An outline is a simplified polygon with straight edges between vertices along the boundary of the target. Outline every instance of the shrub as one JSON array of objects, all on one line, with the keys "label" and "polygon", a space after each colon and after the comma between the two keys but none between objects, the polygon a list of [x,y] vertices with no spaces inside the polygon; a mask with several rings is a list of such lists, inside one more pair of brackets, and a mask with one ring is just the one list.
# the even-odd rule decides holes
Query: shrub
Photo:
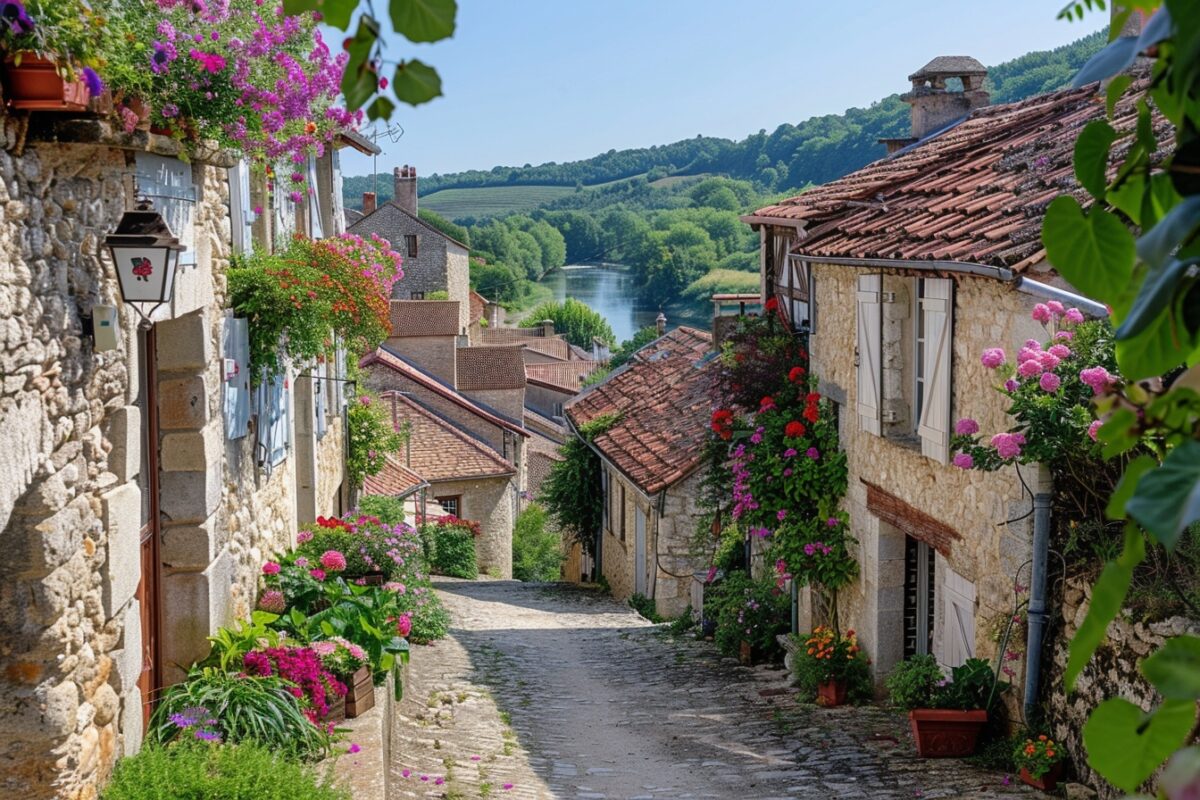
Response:
[{"label": "shrub", "polygon": [[715,638],[716,644],[726,655],[738,655],[742,641],[748,642],[759,660],[774,660],[780,653],[777,635],[788,631],[790,624],[790,598],[771,581],[756,581],[744,573],[737,571],[706,592],[706,618],[713,619],[714,605],[717,627]]},{"label": "shrub", "polygon": [[407,432],[398,432],[395,428],[391,417],[381,402],[366,393],[347,406],[347,452],[346,459],[347,477],[353,487],[360,487],[367,476],[375,475],[385,466],[388,456],[397,453],[405,443]]},{"label": "shrub", "polygon": [[640,615],[649,621],[656,624],[663,622],[664,620],[657,612],[654,600],[636,592],[628,601],[629,605]]},{"label": "shrub", "polygon": [[452,517],[443,517],[426,525],[426,534],[432,538],[431,569],[434,573],[460,578],[473,579],[479,575],[475,551],[476,524]]},{"label": "shrub", "polygon": [[1035,779],[1040,779],[1064,758],[1063,748],[1052,739],[1043,734],[1034,739],[1028,738],[1018,744],[1013,751],[1013,757],[1015,764],[1019,769],[1023,768]]},{"label": "shrub", "polygon": [[1007,688],[1007,684],[998,684],[994,673],[987,661],[975,658],[967,659],[964,664],[953,668],[950,678],[945,677],[932,654],[911,657],[897,665],[886,683],[893,704],[905,709],[924,708],[967,710],[989,708],[999,691]]},{"label": "shrub", "polygon": [[102,800],[240,800],[251,795],[257,800],[350,800],[349,791],[333,785],[329,775],[320,775],[315,768],[289,759],[267,747],[252,743],[218,746],[182,743],[169,747],[147,746],[137,754],[118,762],[111,781],[101,795]]},{"label": "shrub", "polygon": [[560,579],[564,557],[561,537],[557,532],[546,528],[548,515],[545,509],[537,504],[531,504],[517,517],[513,537],[513,577],[522,581],[555,581]]},{"label": "shrub", "polygon": [[366,495],[360,498],[359,511],[363,516],[378,518],[382,524],[392,526],[405,524],[405,511],[403,501],[393,497],[381,495]]},{"label": "shrub", "polygon": [[851,702],[862,702],[870,700],[872,696],[869,662],[860,652],[855,633],[851,630],[843,637],[828,627],[818,626],[811,634],[799,636],[802,645],[794,657],[793,676],[797,686],[806,700],[815,698],[819,684],[830,681],[839,681],[846,683],[847,695]]}]

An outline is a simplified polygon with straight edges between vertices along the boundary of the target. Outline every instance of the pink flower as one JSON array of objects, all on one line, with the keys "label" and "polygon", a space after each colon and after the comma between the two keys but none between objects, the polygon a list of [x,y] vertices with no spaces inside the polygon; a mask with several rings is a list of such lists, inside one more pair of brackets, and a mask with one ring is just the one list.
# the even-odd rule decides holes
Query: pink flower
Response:
[{"label": "pink flower", "polygon": [[1106,391],[1113,379],[1104,367],[1097,366],[1081,370],[1079,377],[1082,382],[1092,388],[1094,395],[1098,395]]},{"label": "pink flower", "polygon": [[1041,351],[1041,344],[1038,340],[1034,339],[1025,340],[1024,347],[1034,351]]},{"label": "pink flower", "polygon": [[1094,441],[1097,441],[1098,430],[1102,427],[1103,423],[1101,420],[1095,420],[1090,425],[1087,432],[1089,437]]},{"label": "pink flower", "polygon": [[269,561],[262,565],[262,574],[269,575],[273,575],[278,574],[281,570],[281,566],[278,562]]},{"label": "pink flower", "polygon": [[1031,315],[1034,320],[1039,322],[1046,323],[1050,321],[1052,317],[1051,310],[1047,304],[1038,303],[1034,308]]},{"label": "pink flower", "polygon": [[397,632],[399,636],[406,637],[411,633],[412,625],[411,614],[407,612],[397,617]]},{"label": "pink flower", "polygon": [[806,450],[805,455],[809,458],[815,460],[820,457],[820,453],[818,449],[814,447],[811,447]]},{"label": "pink flower", "polygon": [[1039,358],[1041,350],[1027,347],[1022,347],[1018,354],[1017,361],[1018,364],[1031,360],[1035,360]]},{"label": "pink flower", "polygon": [[1080,324],[1085,320],[1079,309],[1072,307],[1074,308],[1067,309],[1064,314],[1064,322],[1072,324]]},{"label": "pink flower", "polygon": [[1019,387],[1019,383],[1014,379],[1010,378],[1005,382],[1004,386],[1005,390],[1011,393],[1016,391]]},{"label": "pink flower", "polygon": [[1042,366],[1037,359],[1030,359],[1022,363],[1018,368],[1018,375],[1023,378],[1032,378],[1038,376],[1043,370]]},{"label": "pink flower", "polygon": [[973,468],[974,464],[972,456],[966,453],[959,453],[954,456],[953,461],[954,466],[967,470]]},{"label": "pink flower", "polygon": [[1038,360],[1044,370],[1053,370],[1059,365],[1060,361],[1059,357],[1052,353],[1047,351],[1040,354],[1039,359]]},{"label": "pink flower", "polygon": [[336,550],[328,550],[323,553],[320,558],[320,562],[324,568],[332,572],[338,572],[343,571],[346,567],[346,560],[344,555],[340,552]]},{"label": "pink flower", "polygon": [[296,539],[298,544],[307,542],[313,538],[313,533],[310,531],[302,530],[297,533]]},{"label": "pink flower", "polygon": [[502,787],[505,791],[509,791],[509,790],[513,789],[514,785],[513,783],[505,783]]},{"label": "pink flower", "polygon": [[1021,451],[1021,446],[1025,444],[1025,437],[1019,433],[997,433],[991,440],[991,445],[996,448],[998,454],[1001,458],[1006,460],[1015,458],[1019,456]]},{"label": "pink flower", "polygon": [[840,520],[835,517],[829,517],[826,522],[827,526],[831,528],[836,528],[840,524]]},{"label": "pink flower", "polygon": [[978,422],[971,418],[960,418],[955,425],[955,434],[960,435],[969,436],[978,433],[979,427]]},{"label": "pink flower", "polygon": [[1060,302],[1055,300],[1051,300],[1046,303],[1046,305],[1049,309],[1056,317],[1060,317],[1064,315],[1065,311],[1063,304]]},{"label": "pink flower", "polygon": [[413,772],[409,769],[406,769],[402,770],[402,777],[407,778],[411,777],[412,773]]},{"label": "pink flower", "polygon": [[326,577],[326,573],[322,570],[318,568],[310,570],[310,576],[319,581],[323,581]]},{"label": "pink flower", "polygon": [[264,592],[259,601],[258,607],[264,611],[277,614],[281,614],[286,608],[285,599],[283,593],[277,590],[269,590]]},{"label": "pink flower", "polygon": [[351,743],[348,749],[348,753],[358,753],[361,751],[361,747],[356,743]]},{"label": "pink flower", "polygon": [[364,395],[359,397],[360,403],[364,406],[370,406],[372,401],[370,396]]},{"label": "pink flower", "polygon": [[782,521],[787,518],[788,512],[786,509],[781,509],[777,511],[777,520]]},{"label": "pink flower", "polygon": [[1061,379],[1054,372],[1044,372],[1039,381],[1040,387],[1047,392],[1056,392],[1059,388],[1061,384]]},{"label": "pink flower", "polygon": [[981,361],[984,366],[989,369],[993,369],[997,368],[1005,363],[1006,357],[1002,348],[992,348],[984,350],[981,357]]},{"label": "pink flower", "polygon": [[1054,335],[1054,339],[1062,341],[1069,341],[1073,339],[1074,333],[1070,331],[1066,330],[1059,330]]},{"label": "pink flower", "polygon": [[1068,347],[1062,344],[1055,344],[1050,347],[1048,351],[1058,358],[1063,359],[1070,357],[1071,351]]}]

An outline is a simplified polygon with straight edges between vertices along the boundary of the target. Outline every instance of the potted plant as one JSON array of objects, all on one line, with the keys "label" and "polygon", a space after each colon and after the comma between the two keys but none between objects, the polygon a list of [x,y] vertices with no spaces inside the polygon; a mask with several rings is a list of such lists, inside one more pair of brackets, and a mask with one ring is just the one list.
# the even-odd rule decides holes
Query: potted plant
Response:
[{"label": "potted plant", "polygon": [[779,589],[773,581],[754,579],[742,572],[734,572],[713,588],[719,599],[717,603],[715,643],[727,655],[738,657],[742,663],[760,663],[775,660],[780,652],[777,636],[789,630],[790,597]]},{"label": "potted plant", "polygon": [[845,704],[849,693],[860,693],[869,679],[868,667],[869,663],[860,651],[855,632],[849,629],[844,636],[829,626],[817,626],[808,637],[803,637],[803,647],[795,654],[794,671],[799,687],[811,695],[815,693],[817,704],[827,707],[834,707]]},{"label": "potted plant", "polygon": [[86,3],[81,0],[9,0],[0,19],[0,47],[4,52],[4,91],[9,106],[16,109],[60,111],[86,111],[91,97],[101,95],[105,86],[93,67],[99,62],[98,46],[104,27],[104,12],[108,4],[99,0]]},{"label": "potted plant", "polygon": [[1014,761],[1020,769],[1019,775],[1022,781],[1029,785],[1047,792],[1053,792],[1062,773],[1063,767],[1063,754],[1057,743],[1044,734],[1034,739],[1027,739],[1014,750]]},{"label": "potted plant", "polygon": [[363,648],[341,637],[333,637],[327,640],[311,642],[310,648],[320,657],[322,666],[344,683],[347,690],[342,705],[342,710],[344,718],[354,718],[374,706],[374,687],[368,654]]},{"label": "potted plant", "polygon": [[892,703],[908,710],[918,755],[929,758],[966,756],[974,752],[978,735],[988,719],[988,709],[996,687],[996,676],[987,662],[981,659],[968,659],[963,665],[953,668],[950,679],[945,676],[933,656],[923,655],[913,657],[899,664],[887,681]]}]

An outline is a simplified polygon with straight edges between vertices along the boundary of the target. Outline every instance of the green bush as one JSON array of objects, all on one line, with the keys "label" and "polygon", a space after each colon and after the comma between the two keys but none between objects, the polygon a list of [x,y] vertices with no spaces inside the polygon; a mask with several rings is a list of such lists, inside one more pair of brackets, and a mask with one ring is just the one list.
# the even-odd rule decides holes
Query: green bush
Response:
[{"label": "green bush", "polygon": [[460,520],[452,521],[437,521],[426,526],[426,535],[430,540],[430,563],[431,571],[437,574],[460,578],[473,579],[479,576],[475,550],[475,534],[467,522]]},{"label": "green bush", "polygon": [[281,800],[350,800],[349,791],[333,786],[328,775],[322,775],[313,767],[296,762],[269,748],[254,744],[212,746],[198,743],[181,743],[170,747],[146,746],[138,754],[118,762],[111,781],[102,794],[102,800]]},{"label": "green bush", "polygon": [[383,523],[387,525],[398,525],[405,522],[404,502],[394,497],[379,495],[363,495],[359,503],[359,511],[364,515],[376,517]]},{"label": "green bush", "polygon": [[[814,634],[792,636],[801,645],[793,657],[793,682],[799,690],[799,699],[806,702],[815,702],[819,684],[831,678],[845,682],[848,701],[853,704],[866,703],[873,699],[873,690],[869,662],[859,651],[846,652],[847,644],[836,647],[832,655],[838,659],[836,666],[827,661],[823,662],[809,653],[810,643],[819,632],[814,630]],[[835,637],[832,641],[837,642],[854,641]]]},{"label": "green bush", "polygon": [[564,556],[561,535],[553,530],[547,530],[548,515],[545,509],[537,504],[531,504],[517,517],[513,537],[513,577],[518,580],[544,582],[560,580]]},{"label": "green bush", "polygon": [[986,660],[973,658],[963,664],[953,668],[950,678],[946,677],[932,655],[911,656],[896,666],[886,682],[892,703],[904,709],[925,708],[969,710],[974,709],[986,709],[999,693],[1007,688],[1008,684],[997,684],[995,674]]},{"label": "green bush", "polygon": [[738,655],[742,641],[749,642],[757,660],[773,660],[779,656],[780,649],[776,636],[790,629],[790,598],[771,581],[756,581],[744,572],[735,572],[705,592],[705,618],[716,620],[717,626],[715,637],[716,644],[726,655]]},{"label": "green bush", "polygon": [[654,600],[636,592],[628,601],[629,605],[640,615],[649,621],[656,624],[663,622],[664,618],[657,613],[656,606]]}]

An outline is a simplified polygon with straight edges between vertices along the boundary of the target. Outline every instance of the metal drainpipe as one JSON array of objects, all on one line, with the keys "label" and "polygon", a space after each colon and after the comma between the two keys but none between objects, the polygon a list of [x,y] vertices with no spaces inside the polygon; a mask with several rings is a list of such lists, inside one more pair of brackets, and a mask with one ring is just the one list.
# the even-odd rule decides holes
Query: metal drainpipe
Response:
[{"label": "metal drainpipe", "polygon": [[1024,706],[1025,717],[1027,722],[1036,711],[1044,633],[1048,617],[1046,610],[1046,590],[1050,532],[1051,508],[1051,494],[1042,492],[1034,497],[1034,526],[1030,597],[1028,612],[1028,632]]}]

